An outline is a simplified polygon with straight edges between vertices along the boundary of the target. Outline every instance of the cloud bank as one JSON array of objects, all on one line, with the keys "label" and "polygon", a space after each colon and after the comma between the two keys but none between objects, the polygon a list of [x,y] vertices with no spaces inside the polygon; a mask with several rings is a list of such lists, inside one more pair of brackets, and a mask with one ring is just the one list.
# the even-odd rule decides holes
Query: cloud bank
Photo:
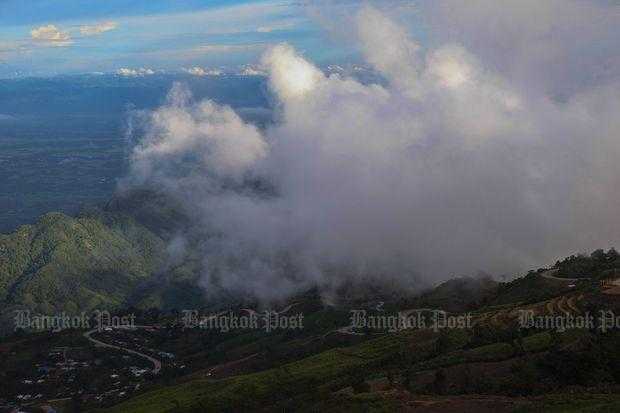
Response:
[{"label": "cloud bank", "polygon": [[155,74],[155,71],[149,68],[140,68],[136,69],[128,68],[121,68],[117,70],[116,74],[120,76],[129,77],[137,77],[153,75]]},{"label": "cloud bank", "polygon": [[223,74],[224,73],[220,70],[216,69],[208,69],[201,67],[197,66],[193,66],[195,67],[185,68],[181,69],[186,73],[196,76],[219,76]]},{"label": "cloud bank", "polygon": [[[555,84],[547,88],[530,87],[546,79],[535,72],[505,70],[458,43],[450,42],[424,51],[404,28],[375,8],[365,7],[356,14],[357,38],[366,61],[387,80],[384,84],[365,84],[337,74],[327,75],[287,44],[274,46],[261,59],[278,111],[276,124],[263,130],[244,122],[232,109],[209,101],[194,102],[189,91],[176,84],[164,106],[142,116],[141,140],[134,150],[127,186],[148,186],[180,200],[194,224],[187,237],[199,237],[204,266],[204,284],[209,292],[223,289],[271,302],[316,285],[328,294],[346,283],[374,281],[415,289],[448,277],[483,270],[497,274],[524,270],[576,251],[620,244],[620,196],[615,188],[620,188],[620,89],[617,76],[606,77],[598,83],[586,82],[557,99]],[[533,56],[522,65],[543,64]],[[575,57],[568,53],[563,57],[571,62]]]}]

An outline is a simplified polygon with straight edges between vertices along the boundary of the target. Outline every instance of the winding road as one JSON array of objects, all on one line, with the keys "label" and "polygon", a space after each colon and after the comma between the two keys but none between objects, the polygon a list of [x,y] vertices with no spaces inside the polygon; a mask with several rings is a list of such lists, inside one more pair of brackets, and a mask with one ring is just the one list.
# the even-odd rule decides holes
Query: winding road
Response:
[{"label": "winding road", "polygon": [[[109,344],[106,343],[91,337],[92,334],[100,330],[96,328],[87,332],[83,336],[91,342],[95,344],[95,346],[111,348],[127,352],[149,360],[153,365],[152,373],[157,375],[160,371],[162,366],[161,361],[160,361],[146,354],[127,348]],[[135,327],[136,328],[146,328],[145,326]]]},{"label": "winding road", "polygon": [[245,308],[244,308],[239,311],[242,311],[246,312],[251,316],[257,316],[261,314],[261,313],[265,313],[266,314],[271,313],[279,315],[283,314],[287,312],[293,307],[299,304],[298,301],[287,306],[279,311],[271,310],[267,310],[264,312],[259,312],[253,309]]}]

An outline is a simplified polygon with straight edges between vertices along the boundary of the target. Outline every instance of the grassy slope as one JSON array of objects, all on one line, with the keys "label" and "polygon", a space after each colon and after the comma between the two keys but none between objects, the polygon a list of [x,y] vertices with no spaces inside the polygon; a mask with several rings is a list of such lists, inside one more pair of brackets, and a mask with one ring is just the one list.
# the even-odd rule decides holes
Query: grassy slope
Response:
[{"label": "grassy slope", "polygon": [[[541,360],[549,360],[548,355],[559,350],[561,354],[574,354],[572,360],[580,359],[591,352],[583,343],[592,343],[595,336],[584,330],[572,330],[556,335],[545,331],[528,333],[519,340],[496,331],[492,343],[480,343],[481,336],[472,330],[451,330],[440,340],[441,335],[427,330],[415,330],[382,336],[350,347],[332,349],[277,368],[216,380],[196,375],[193,380],[148,392],[105,411],[114,412],[152,412],[239,411],[257,409],[280,409],[291,406],[304,406],[311,412],[314,407],[324,411],[337,411],[338,406],[346,406],[355,412],[358,407],[365,411],[394,411],[396,400],[376,392],[337,397],[334,392],[353,385],[357,378],[368,380],[384,377],[392,370],[403,379],[406,370],[404,366],[411,362],[412,386],[424,394],[429,391],[434,394],[423,377],[431,377],[443,369],[451,380],[456,380],[463,371],[471,368],[476,380],[487,386],[482,394],[505,394],[513,390],[517,392],[543,379],[551,386],[561,386],[562,376],[558,376],[556,383],[548,362],[541,364]],[[550,395],[526,400],[532,409],[523,411],[600,411],[613,411],[618,402],[617,398],[604,395],[583,398],[570,410],[566,399]],[[508,289],[497,291],[500,297],[514,296],[518,303],[523,303],[523,294],[541,283],[531,277],[526,280],[510,285]],[[558,307],[541,306],[543,311],[561,311]],[[500,328],[505,328],[511,324],[500,318]],[[606,346],[615,348],[615,341],[606,340]],[[504,305],[493,311],[507,312]],[[494,328],[492,323],[486,322],[487,328]],[[517,388],[514,380],[522,380]],[[550,288],[544,295],[553,294]]]},{"label": "grassy slope", "polygon": [[[482,346],[467,350],[460,350],[468,341],[467,333],[454,331],[443,355],[433,357],[437,335],[427,330],[418,330],[383,336],[351,347],[332,349],[287,365],[257,373],[237,376],[217,381],[204,378],[152,391],[118,405],[107,411],[112,412],[220,411],[257,408],[284,398],[299,397],[305,407],[317,403],[328,403],[329,393],[349,385],[353,375],[362,375],[366,378],[384,374],[384,367],[407,357],[399,354],[404,350],[415,358],[413,371],[426,371],[458,364],[486,361],[498,361],[510,359],[515,356],[513,347],[505,342]],[[525,338],[526,351],[541,352],[551,345],[547,332]],[[356,396],[348,400],[352,407],[359,403],[363,404],[370,397],[375,405],[379,411],[394,402],[377,399],[375,394],[366,397]]]},{"label": "grassy slope", "polygon": [[[283,398],[289,398],[301,395],[302,405],[309,406],[316,402],[329,404],[329,392],[348,386],[351,375],[362,374],[366,377],[383,373],[382,368],[389,363],[405,348],[417,358],[429,360],[415,363],[414,371],[425,371],[462,363],[506,360],[514,357],[514,350],[509,344],[501,343],[483,346],[464,351],[459,349],[467,342],[461,337],[452,337],[454,350],[438,357],[432,357],[436,335],[426,331],[413,331],[377,338],[349,348],[329,350],[282,367],[252,374],[237,376],[222,380],[199,379],[178,385],[149,392],[114,407],[106,412],[137,412],[200,411],[233,411],[256,408]],[[358,403],[369,408],[374,403],[379,411],[395,402],[377,399],[377,394],[347,398],[352,408]],[[541,352],[551,344],[546,333],[526,338],[525,345],[529,351]],[[314,393],[308,391],[314,388]]]},{"label": "grassy slope", "polygon": [[516,279],[510,282],[500,284],[495,296],[489,302],[490,305],[503,305],[513,303],[534,303],[543,301],[569,291],[564,283],[560,281],[543,278],[537,273],[530,273],[524,277]]},{"label": "grassy slope", "polygon": [[321,386],[329,387],[329,383],[357,368],[371,368],[390,356],[399,348],[400,341],[394,336],[386,336],[363,343],[346,350],[333,349],[278,368],[252,374],[237,376],[221,380],[200,379],[150,392],[113,407],[109,412],[164,412],[179,409],[186,411],[225,411],[225,409],[245,409],[256,407],[262,402],[269,401],[273,394],[290,393],[289,397],[313,388],[321,392]]}]

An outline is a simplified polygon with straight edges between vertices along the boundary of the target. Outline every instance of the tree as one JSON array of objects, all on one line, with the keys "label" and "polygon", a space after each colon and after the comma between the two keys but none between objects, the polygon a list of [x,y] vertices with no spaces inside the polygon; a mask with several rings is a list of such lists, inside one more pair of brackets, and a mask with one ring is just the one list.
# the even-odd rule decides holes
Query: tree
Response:
[{"label": "tree", "polygon": [[438,356],[447,351],[450,347],[450,339],[449,334],[447,330],[441,330],[437,339],[435,340],[433,352],[434,356]]},{"label": "tree", "polygon": [[598,249],[591,253],[591,258],[598,261],[604,261],[606,257],[606,255],[603,249]]}]

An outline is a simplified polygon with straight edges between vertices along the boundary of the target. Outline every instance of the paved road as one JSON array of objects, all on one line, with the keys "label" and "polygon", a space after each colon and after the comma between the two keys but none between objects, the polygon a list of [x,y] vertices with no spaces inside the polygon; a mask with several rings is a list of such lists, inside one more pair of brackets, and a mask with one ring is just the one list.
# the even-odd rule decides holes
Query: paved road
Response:
[{"label": "paved road", "polygon": [[[94,329],[85,333],[82,335],[97,346],[98,346],[116,349],[124,351],[138,356],[146,359],[150,361],[154,366],[152,370],[153,374],[159,374],[162,365],[160,361],[148,355],[131,349],[109,344],[106,343],[91,337],[92,333],[99,331],[99,329]],[[136,326],[136,328],[144,328],[147,326]]]},{"label": "paved road", "polygon": [[558,269],[552,269],[541,273],[541,276],[548,279],[564,281],[577,281],[586,280],[590,277],[572,278],[557,277],[554,275],[558,273]]}]

